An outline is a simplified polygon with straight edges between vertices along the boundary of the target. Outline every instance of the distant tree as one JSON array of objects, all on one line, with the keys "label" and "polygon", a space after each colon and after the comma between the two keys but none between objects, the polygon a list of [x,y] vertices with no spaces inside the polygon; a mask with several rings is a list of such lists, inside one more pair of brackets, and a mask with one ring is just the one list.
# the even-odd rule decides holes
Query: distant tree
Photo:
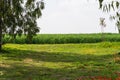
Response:
[{"label": "distant tree", "polygon": [[25,33],[27,35],[27,39],[31,40],[34,34],[35,35],[38,31],[39,33],[39,28],[38,28],[36,20],[42,15],[41,10],[44,9],[44,2],[41,0],[0,0],[0,52],[2,48],[2,39],[3,35],[8,34],[12,37],[13,41],[15,39],[16,35],[22,36],[20,35],[23,33]]},{"label": "distant tree", "polygon": [[111,20],[115,20],[116,23],[115,23],[118,29],[119,34],[120,32],[120,0],[109,0],[108,2],[104,2],[107,0],[99,0],[99,8],[104,12],[108,12],[106,13],[114,12],[114,15],[113,13],[111,14],[110,14],[110,18]]},{"label": "distant tree", "polygon": [[104,27],[106,27],[105,18],[100,18],[100,23],[102,36],[102,41],[104,41]]},{"label": "distant tree", "polygon": [[100,22],[101,28],[101,32],[104,33],[104,29],[103,31],[104,27],[106,27],[105,18],[100,18]]}]

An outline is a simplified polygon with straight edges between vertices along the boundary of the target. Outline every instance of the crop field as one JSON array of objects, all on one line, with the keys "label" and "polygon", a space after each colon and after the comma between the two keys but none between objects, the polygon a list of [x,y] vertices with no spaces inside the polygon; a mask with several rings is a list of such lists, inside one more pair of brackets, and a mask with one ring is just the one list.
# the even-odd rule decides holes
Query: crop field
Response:
[{"label": "crop field", "polygon": [[[73,43],[95,43],[104,41],[115,42],[120,42],[120,34],[105,33],[103,35],[101,34],[38,34],[31,40],[32,44],[58,44]],[[28,42],[25,37],[24,35],[20,37],[17,36],[15,40],[13,40],[15,41],[11,40],[10,36],[6,35],[3,40],[5,44],[6,43],[14,43],[23,44],[28,43]]]},{"label": "crop field", "polygon": [[[120,74],[120,42],[102,42],[98,43],[90,43],[70,44],[6,44],[3,46],[4,52],[0,53],[0,80],[85,80],[90,80],[88,77],[101,77],[100,76],[104,77],[109,78],[111,79],[103,79],[105,80],[120,80],[116,78],[118,78]],[[84,78],[84,79],[80,79],[81,77]],[[87,78],[85,79],[85,78],[86,76]],[[103,80],[102,79],[98,79],[101,80]]]}]

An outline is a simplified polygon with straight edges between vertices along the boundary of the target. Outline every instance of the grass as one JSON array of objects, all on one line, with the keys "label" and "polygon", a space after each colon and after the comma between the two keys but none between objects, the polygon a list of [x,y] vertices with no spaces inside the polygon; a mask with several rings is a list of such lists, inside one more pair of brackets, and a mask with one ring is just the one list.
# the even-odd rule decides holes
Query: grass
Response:
[{"label": "grass", "polygon": [[120,53],[119,55],[120,49],[120,42],[111,42],[113,43],[107,42],[104,42],[100,43],[96,43],[72,44],[41,44],[43,45],[35,44],[6,44],[2,47],[5,51],[5,52],[0,54],[0,80],[74,80],[80,77],[81,76],[104,76],[112,78],[113,80],[117,77],[116,72],[120,72]]},{"label": "grass", "polygon": [[[104,41],[115,42],[120,42],[120,34],[105,33],[104,35],[103,33],[104,37],[103,39],[101,34],[38,34],[30,41],[34,44],[58,44],[73,43],[93,43],[102,42],[104,39]],[[25,36],[23,35],[22,37],[18,37],[18,35],[15,41],[14,41],[10,39],[10,36],[6,35],[3,40],[5,44],[6,43],[13,43],[24,44],[29,42],[27,41]]]}]

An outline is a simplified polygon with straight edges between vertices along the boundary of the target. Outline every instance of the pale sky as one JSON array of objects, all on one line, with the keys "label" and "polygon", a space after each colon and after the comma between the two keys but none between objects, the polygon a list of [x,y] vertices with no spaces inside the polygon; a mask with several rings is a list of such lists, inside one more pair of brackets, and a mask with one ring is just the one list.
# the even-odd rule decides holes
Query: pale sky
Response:
[{"label": "pale sky", "polygon": [[42,16],[38,21],[38,25],[41,29],[40,33],[48,33],[52,34],[59,33],[90,33],[99,33],[101,32],[101,28],[99,24],[99,19],[100,17],[104,17],[106,18],[106,22],[107,26],[104,29],[105,32],[110,32],[114,33],[118,32],[116,27],[115,26],[114,22],[110,21],[109,19],[109,15],[107,13],[103,13],[99,8],[97,0],[44,0],[45,4],[45,8],[42,12],[43,15]]}]

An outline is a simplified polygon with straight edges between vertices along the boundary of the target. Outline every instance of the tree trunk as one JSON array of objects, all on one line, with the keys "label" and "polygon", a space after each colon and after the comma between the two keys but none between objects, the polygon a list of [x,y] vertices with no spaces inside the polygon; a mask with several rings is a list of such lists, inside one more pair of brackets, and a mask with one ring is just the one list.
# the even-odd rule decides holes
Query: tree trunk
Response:
[{"label": "tree trunk", "polygon": [[119,35],[120,33],[120,25],[116,27],[118,28],[118,31]]},{"label": "tree trunk", "polygon": [[118,29],[119,35],[120,33],[120,29]]},{"label": "tree trunk", "polygon": [[0,17],[0,53],[2,49],[2,21]]}]

